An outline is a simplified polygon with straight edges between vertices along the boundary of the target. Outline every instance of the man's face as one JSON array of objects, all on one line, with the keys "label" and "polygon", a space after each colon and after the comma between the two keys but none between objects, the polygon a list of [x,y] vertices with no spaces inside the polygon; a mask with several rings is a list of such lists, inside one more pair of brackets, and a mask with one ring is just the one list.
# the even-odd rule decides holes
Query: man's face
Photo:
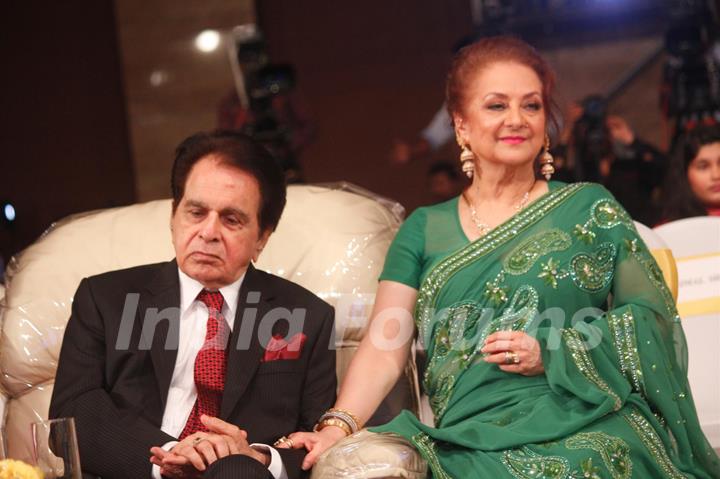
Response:
[{"label": "man's face", "polygon": [[252,175],[221,162],[211,154],[199,160],[192,168],[187,178],[184,193],[171,219],[172,238],[178,265],[183,272],[203,284],[206,288],[215,289],[228,285],[237,280],[246,270],[251,260],[256,260],[270,235],[270,231],[261,232],[258,221],[258,214],[261,202],[258,183]]}]

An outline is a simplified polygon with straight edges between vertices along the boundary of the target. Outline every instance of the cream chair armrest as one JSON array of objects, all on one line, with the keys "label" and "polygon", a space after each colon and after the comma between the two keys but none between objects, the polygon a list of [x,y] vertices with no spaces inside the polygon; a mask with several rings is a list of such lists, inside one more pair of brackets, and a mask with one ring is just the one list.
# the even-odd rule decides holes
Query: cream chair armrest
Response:
[{"label": "cream chair armrest", "polygon": [[364,430],[342,440],[333,447],[321,455],[317,463],[313,468],[311,479],[340,479],[400,478],[413,479],[425,479],[427,475],[427,463],[409,441],[397,435],[384,433],[380,434]]},{"label": "cream chair armrest", "polygon": [[[1,433],[4,429],[6,413],[6,409],[7,403],[9,399],[5,392],[3,391],[0,385],[0,443],[4,438]],[[2,451],[0,448],[0,452]]]}]

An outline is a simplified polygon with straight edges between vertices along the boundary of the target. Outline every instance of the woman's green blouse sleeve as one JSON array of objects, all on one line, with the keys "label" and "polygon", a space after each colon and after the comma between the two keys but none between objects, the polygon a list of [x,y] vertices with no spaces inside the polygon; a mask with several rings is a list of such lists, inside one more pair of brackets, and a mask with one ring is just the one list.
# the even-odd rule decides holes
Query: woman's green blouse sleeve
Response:
[{"label": "woman's green blouse sleeve", "polygon": [[425,227],[426,222],[424,208],[419,208],[408,217],[399,230],[387,253],[383,270],[378,280],[388,280],[403,283],[415,289],[419,288],[424,261]]}]

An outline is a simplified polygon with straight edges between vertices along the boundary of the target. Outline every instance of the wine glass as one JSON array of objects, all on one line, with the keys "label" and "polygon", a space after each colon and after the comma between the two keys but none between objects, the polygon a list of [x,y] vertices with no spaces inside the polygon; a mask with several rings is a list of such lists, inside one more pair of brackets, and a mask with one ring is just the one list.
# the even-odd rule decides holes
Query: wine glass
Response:
[{"label": "wine glass", "polygon": [[46,479],[82,479],[74,418],[59,418],[46,421],[32,423],[32,431],[35,465],[42,470]]}]

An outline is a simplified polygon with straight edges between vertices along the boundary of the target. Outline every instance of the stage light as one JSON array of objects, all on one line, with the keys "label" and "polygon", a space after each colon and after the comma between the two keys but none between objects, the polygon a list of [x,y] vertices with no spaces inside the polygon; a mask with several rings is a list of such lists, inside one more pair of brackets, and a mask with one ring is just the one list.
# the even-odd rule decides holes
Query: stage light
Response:
[{"label": "stage light", "polygon": [[14,221],[16,217],[16,211],[14,207],[11,203],[5,203],[2,208],[3,220],[8,223],[10,223]]},{"label": "stage light", "polygon": [[195,39],[195,45],[198,50],[204,53],[209,53],[215,51],[218,47],[220,43],[220,35],[218,31],[214,30],[204,30],[197,35]]}]

